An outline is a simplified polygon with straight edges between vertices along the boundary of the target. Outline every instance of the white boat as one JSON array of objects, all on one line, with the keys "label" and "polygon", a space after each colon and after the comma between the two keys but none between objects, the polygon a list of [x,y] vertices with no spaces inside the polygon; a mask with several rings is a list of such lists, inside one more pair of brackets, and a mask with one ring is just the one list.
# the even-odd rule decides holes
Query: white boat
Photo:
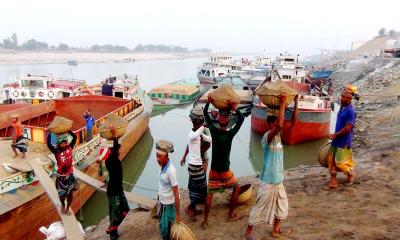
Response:
[{"label": "white boat", "polygon": [[[291,55],[285,52],[284,54],[279,54],[281,55],[277,57],[273,63],[273,69],[277,70],[280,76],[283,80],[296,80],[299,82],[304,82],[306,76],[306,72],[304,68],[299,62],[298,55]],[[272,78],[274,77],[273,75]]]},{"label": "white boat", "polygon": [[86,81],[82,80],[68,79],[62,78],[58,78],[52,75],[31,75],[29,74],[25,77],[20,77],[15,80],[15,82],[6,84],[3,85],[2,95],[4,103],[26,103],[35,104],[61,98],[73,96],[81,87],[86,85]]},{"label": "white boat", "polygon": [[87,86],[82,87],[77,95],[103,95],[116,97],[128,100],[135,100],[139,101],[144,94],[144,90],[139,87],[139,83],[138,79],[139,79],[137,75],[130,75],[124,74],[120,76],[110,76],[105,79],[98,84]]},{"label": "white boat", "polygon": [[206,62],[198,69],[197,76],[201,84],[208,85],[216,83],[216,78],[227,74],[233,71],[241,69],[240,68],[240,67],[234,63],[232,57],[226,54],[220,53],[221,54],[217,54],[210,56],[208,61]]}]

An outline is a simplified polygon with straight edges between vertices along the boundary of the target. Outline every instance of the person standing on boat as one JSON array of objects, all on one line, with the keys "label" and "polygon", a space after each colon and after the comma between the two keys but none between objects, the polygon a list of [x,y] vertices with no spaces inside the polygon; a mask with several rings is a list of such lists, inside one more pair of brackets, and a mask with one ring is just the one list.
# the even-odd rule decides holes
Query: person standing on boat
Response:
[{"label": "person standing on boat", "polygon": [[91,140],[92,140],[93,136],[93,129],[95,122],[95,120],[91,114],[91,113],[90,109],[87,109],[84,116],[86,123],[86,127],[87,133],[86,140],[87,142]]},{"label": "person standing on boat", "polygon": [[189,159],[188,162],[189,181],[188,185],[190,200],[190,204],[186,209],[186,213],[191,217],[195,217],[196,214],[200,214],[202,212],[196,209],[196,204],[204,204],[206,199],[207,193],[207,180],[206,176],[208,161],[208,157],[205,157],[207,151],[212,141],[211,137],[203,133],[205,129],[204,122],[204,116],[203,111],[200,107],[195,107],[191,112],[189,116],[192,122],[193,126],[192,130],[188,134],[188,144],[184,155],[181,161],[181,165],[182,167],[185,163],[187,155]]},{"label": "person standing on boat", "polygon": [[[278,117],[271,115],[267,116],[267,124],[271,130],[267,131],[264,135],[261,142],[264,152],[264,158],[263,167],[259,177],[260,183],[256,204],[252,209],[250,213],[249,222],[243,239],[251,239],[251,234],[254,226],[263,223],[267,223],[273,225],[272,236],[277,237],[289,234],[290,230],[283,231],[280,227],[281,220],[287,218],[288,212],[288,199],[282,182],[284,178],[283,163],[283,145],[282,145],[280,133],[283,127],[285,111],[286,96],[280,96],[280,107]],[[295,109],[297,109],[297,95],[295,101]]]},{"label": "person standing on boat", "polygon": [[114,126],[110,126],[110,130],[113,136],[113,143],[112,147],[107,149],[109,151],[105,161],[105,163],[108,173],[109,180],[107,186],[107,193],[109,212],[109,220],[110,224],[106,232],[110,235],[110,239],[113,240],[117,239],[119,237],[118,232],[118,227],[126,216],[130,209],[126,198],[123,189],[123,181],[123,174],[121,162],[119,158],[120,149],[121,145],[118,143],[118,139],[116,137],[116,130]]},{"label": "person standing on boat", "polygon": [[[77,136],[71,130],[66,134],[57,136],[57,147],[54,147],[51,143],[51,134],[47,134],[47,145],[49,149],[55,156],[57,164],[57,169],[55,185],[62,205],[60,213],[70,215],[69,209],[73,200],[73,191],[78,190],[78,184],[77,180],[73,174],[73,148],[76,142]],[[71,142],[68,145],[68,133],[72,138]],[[67,204],[65,207],[65,200],[67,200]]]},{"label": "person standing on boat", "polygon": [[354,166],[352,150],[352,132],[355,124],[356,116],[356,112],[354,108],[351,103],[353,95],[355,94],[353,88],[346,87],[341,94],[341,105],[339,111],[337,115],[336,125],[334,134],[329,134],[328,137],[331,141],[332,140],[328,155],[328,165],[331,175],[331,179],[329,184],[327,188],[331,189],[339,187],[336,178],[337,171],[340,171],[347,175],[347,181],[350,185],[354,179],[354,171],[353,173]]},{"label": "person standing on boat", "polygon": [[23,130],[22,125],[18,118],[18,115],[14,115],[13,117],[12,115],[12,125],[14,132],[13,140],[11,146],[14,153],[15,154],[13,158],[14,158],[18,157],[18,153],[17,150],[21,151],[22,157],[23,158],[27,157],[26,156],[27,148],[26,140],[23,135]]},{"label": "person standing on boat", "polygon": [[159,227],[160,233],[163,240],[169,240],[171,227],[174,222],[181,222],[180,213],[180,204],[178,184],[176,173],[176,169],[170,161],[169,157],[169,153],[172,153],[174,151],[172,143],[168,141],[164,140],[160,140],[156,142],[156,147],[157,151],[156,153],[157,161],[160,166],[159,178],[158,201],[158,205]]},{"label": "person standing on boat", "polygon": [[[211,169],[209,173],[208,188],[208,194],[206,199],[204,215],[204,220],[201,227],[204,229],[208,228],[208,217],[211,206],[212,199],[215,192],[222,192],[226,189],[233,189],[230,202],[229,217],[232,221],[241,219],[243,217],[234,213],[238,198],[239,192],[238,180],[230,169],[230,156],[232,141],[244,121],[244,116],[237,107],[239,105],[230,103],[231,109],[236,112],[237,118],[232,117],[231,111],[219,110],[218,115],[218,123],[214,123],[208,113],[209,105],[214,101],[209,95],[208,102],[205,106],[204,111],[205,120],[210,130],[212,138],[212,156]],[[228,127],[234,125],[234,127],[230,128]]]}]

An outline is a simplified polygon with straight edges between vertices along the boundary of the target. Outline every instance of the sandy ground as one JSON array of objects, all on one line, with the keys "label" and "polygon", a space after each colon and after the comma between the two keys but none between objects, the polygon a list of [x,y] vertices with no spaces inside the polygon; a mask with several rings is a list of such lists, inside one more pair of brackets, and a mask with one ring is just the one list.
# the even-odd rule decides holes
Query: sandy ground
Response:
[{"label": "sandy ground", "polygon": [[40,64],[61,63],[65,63],[69,60],[74,59],[79,63],[94,62],[109,62],[120,61],[124,59],[131,58],[135,58],[136,61],[147,60],[174,59],[178,59],[194,57],[205,57],[205,54],[199,53],[188,53],[184,54],[166,53],[104,53],[82,52],[20,52],[4,51],[0,51],[0,65],[23,64]]},{"label": "sandy ground", "polygon": [[[328,170],[318,166],[287,170],[284,184],[289,198],[289,218],[283,222],[283,227],[291,229],[293,233],[283,239],[400,239],[400,177],[398,173],[400,169],[400,102],[395,98],[389,98],[375,97],[355,103],[357,111],[357,119],[355,136],[353,141],[355,154],[356,168],[356,181],[351,187],[344,184],[346,177],[342,174],[338,174],[340,186],[337,190],[322,190],[329,182]],[[223,193],[215,195],[209,219],[211,228],[203,231],[200,226],[202,219],[201,215],[197,217],[197,221],[193,222],[182,212],[183,220],[193,232],[198,239],[242,239],[249,218],[236,222],[227,221],[228,209],[227,197],[230,192]],[[130,213],[120,227],[120,239],[160,239],[157,219],[152,218],[149,212],[142,212],[138,211]],[[396,75],[391,84],[385,87],[373,88],[373,94],[400,94],[400,75]],[[88,234],[88,239],[109,239],[104,230],[109,225],[106,217],[94,231]],[[271,239],[271,227],[267,225],[260,225],[255,228],[253,235],[254,239]],[[237,211],[242,214],[248,214],[255,202],[256,190],[254,190],[252,199],[246,204],[238,207]],[[240,178],[240,184],[253,183],[256,189],[258,184],[256,176]],[[189,203],[188,192],[181,192],[182,202],[182,209]],[[365,86],[358,86],[364,89],[371,83],[365,82]]]}]

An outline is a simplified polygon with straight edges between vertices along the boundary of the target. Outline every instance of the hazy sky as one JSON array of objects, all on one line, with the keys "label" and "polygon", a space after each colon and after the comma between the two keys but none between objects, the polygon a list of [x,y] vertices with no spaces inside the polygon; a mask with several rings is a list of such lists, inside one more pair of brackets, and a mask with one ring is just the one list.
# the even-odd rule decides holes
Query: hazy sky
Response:
[{"label": "hazy sky", "polygon": [[173,44],[195,48],[204,47],[219,51],[258,53],[264,51],[271,53],[277,53],[287,50],[293,53],[309,54],[320,52],[317,48],[340,49],[349,49],[352,41],[367,40],[376,35],[380,27],[400,30],[400,0],[361,1],[349,0],[247,0],[243,1],[215,0],[144,0],[140,1],[128,0],[93,1],[89,0],[1,0],[0,11],[0,39],[16,32],[21,42],[33,38],[56,45],[61,42],[74,46],[89,46],[93,44],[119,44],[134,48],[139,43]]}]

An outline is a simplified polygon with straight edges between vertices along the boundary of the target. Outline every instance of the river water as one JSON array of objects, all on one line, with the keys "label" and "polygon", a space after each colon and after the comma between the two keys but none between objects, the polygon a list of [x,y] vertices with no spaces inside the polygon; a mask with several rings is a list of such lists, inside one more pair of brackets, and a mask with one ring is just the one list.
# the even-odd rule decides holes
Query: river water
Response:
[{"label": "river water", "polygon": [[[155,156],[154,142],[159,139],[165,139],[173,142],[175,150],[170,157],[177,170],[180,188],[187,188],[188,173],[186,167],[180,167],[179,163],[186,146],[186,136],[192,125],[188,117],[191,105],[172,110],[164,114],[152,117],[150,121],[149,129],[127,156],[122,163],[124,172],[123,178],[126,183],[124,187],[126,191],[132,191],[153,198],[157,197],[158,177],[158,166]],[[141,87],[147,91],[156,86],[189,77],[195,77],[197,68],[205,59],[198,58],[196,59],[140,61],[133,63],[82,63],[75,66],[64,64],[5,65],[0,66],[0,83],[9,82],[12,77],[21,76],[28,74],[52,74],[59,77],[82,79],[90,83],[96,83],[110,75],[133,74],[138,74]],[[233,141],[231,156],[231,168],[238,177],[253,174],[261,170],[263,153],[260,142],[262,136],[251,131],[250,118],[248,116]],[[285,169],[293,168],[302,165],[313,165],[318,164],[316,156],[319,147],[328,140],[322,139],[315,141],[297,145],[284,147],[284,165]],[[77,218],[82,218],[84,226],[96,224],[103,218],[108,215],[107,199],[105,193],[95,193],[77,214]],[[331,124],[334,120],[335,114],[331,115]],[[74,199],[79,200],[79,196]]]}]

